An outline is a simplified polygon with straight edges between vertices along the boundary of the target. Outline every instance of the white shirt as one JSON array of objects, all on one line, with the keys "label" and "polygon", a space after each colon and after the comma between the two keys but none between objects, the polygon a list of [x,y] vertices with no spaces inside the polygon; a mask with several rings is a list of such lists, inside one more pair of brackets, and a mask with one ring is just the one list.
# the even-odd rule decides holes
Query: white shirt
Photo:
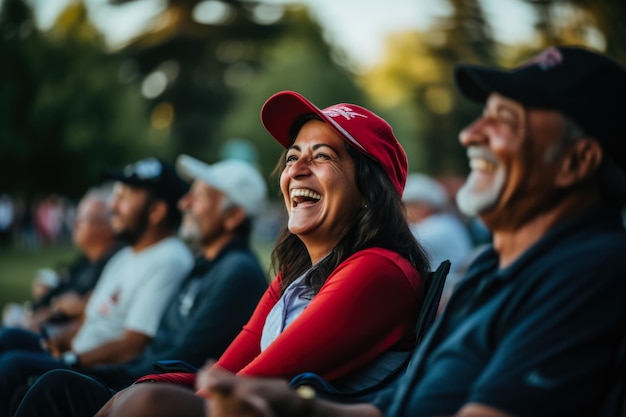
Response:
[{"label": "white shirt", "polygon": [[125,330],[132,330],[150,336],[154,336],[167,304],[193,266],[193,256],[185,244],[177,237],[170,237],[136,253],[129,247],[121,249],[109,260],[102,273],[86,307],[86,318],[78,333],[73,340],[72,349],[79,354],[90,350],[108,341],[120,338]]}]

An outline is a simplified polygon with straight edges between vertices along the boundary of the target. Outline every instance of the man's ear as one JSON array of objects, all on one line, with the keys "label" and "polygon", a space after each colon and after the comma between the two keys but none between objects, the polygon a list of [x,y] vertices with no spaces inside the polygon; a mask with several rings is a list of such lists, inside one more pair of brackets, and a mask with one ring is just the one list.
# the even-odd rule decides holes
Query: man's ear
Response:
[{"label": "man's ear", "polygon": [[149,214],[149,219],[152,224],[158,224],[163,222],[167,215],[168,206],[166,202],[162,200],[158,200],[153,202]]},{"label": "man's ear", "polygon": [[225,214],[224,227],[226,230],[231,231],[235,229],[244,221],[246,217],[246,213],[243,208],[238,206],[234,206],[229,208]]},{"label": "man's ear", "polygon": [[569,187],[592,176],[597,170],[601,163],[603,155],[603,151],[599,143],[595,140],[591,138],[584,138],[578,140],[568,149],[561,162],[561,165],[556,180],[556,185],[563,188]]}]

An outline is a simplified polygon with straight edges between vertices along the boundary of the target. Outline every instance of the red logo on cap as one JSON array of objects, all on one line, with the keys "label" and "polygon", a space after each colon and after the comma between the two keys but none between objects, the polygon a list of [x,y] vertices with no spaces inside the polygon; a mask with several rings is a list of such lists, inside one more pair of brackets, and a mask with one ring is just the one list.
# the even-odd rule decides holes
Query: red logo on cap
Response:
[{"label": "red logo on cap", "polygon": [[359,117],[368,118],[364,115],[354,111],[350,108],[346,106],[337,106],[329,108],[323,110],[323,113],[330,117],[336,117],[343,116],[346,120],[350,120],[354,118]]},{"label": "red logo on cap", "polygon": [[542,52],[530,60],[523,66],[538,65],[542,70],[546,70],[551,68],[559,64],[563,61],[563,57],[560,51],[554,47],[551,47]]}]

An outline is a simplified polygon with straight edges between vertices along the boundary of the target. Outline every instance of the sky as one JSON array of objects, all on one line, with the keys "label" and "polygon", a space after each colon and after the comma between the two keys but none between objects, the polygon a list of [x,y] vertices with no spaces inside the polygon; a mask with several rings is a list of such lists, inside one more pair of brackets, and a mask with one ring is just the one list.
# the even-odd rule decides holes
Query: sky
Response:
[{"label": "sky", "polygon": [[[439,0],[298,0],[309,5],[323,28],[327,40],[340,47],[360,66],[367,67],[373,65],[383,54],[385,36],[391,33],[408,29],[426,30],[436,17],[445,15],[447,11],[446,3]],[[107,5],[107,0],[84,0],[89,7],[90,15],[99,29],[103,31],[108,42],[113,46],[121,43],[133,35],[139,33],[158,12],[165,0],[138,0],[125,5],[112,7]],[[487,18],[490,22],[499,41],[506,44],[511,44],[532,37],[533,19],[532,6],[521,0],[481,0]],[[46,28],[52,25],[57,15],[71,0],[27,0],[35,6],[37,20],[41,27]],[[274,3],[284,3],[288,0],[267,0]]]}]

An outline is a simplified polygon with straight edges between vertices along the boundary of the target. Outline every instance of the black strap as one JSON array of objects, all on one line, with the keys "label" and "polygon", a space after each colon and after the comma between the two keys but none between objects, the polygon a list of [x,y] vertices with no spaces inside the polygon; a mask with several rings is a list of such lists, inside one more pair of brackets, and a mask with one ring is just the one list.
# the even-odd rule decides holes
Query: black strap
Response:
[{"label": "black strap", "polygon": [[417,344],[419,344],[432,325],[436,318],[443,290],[451,264],[450,260],[444,260],[434,272],[430,272],[424,281],[424,297],[423,304],[421,308],[416,327]]}]

